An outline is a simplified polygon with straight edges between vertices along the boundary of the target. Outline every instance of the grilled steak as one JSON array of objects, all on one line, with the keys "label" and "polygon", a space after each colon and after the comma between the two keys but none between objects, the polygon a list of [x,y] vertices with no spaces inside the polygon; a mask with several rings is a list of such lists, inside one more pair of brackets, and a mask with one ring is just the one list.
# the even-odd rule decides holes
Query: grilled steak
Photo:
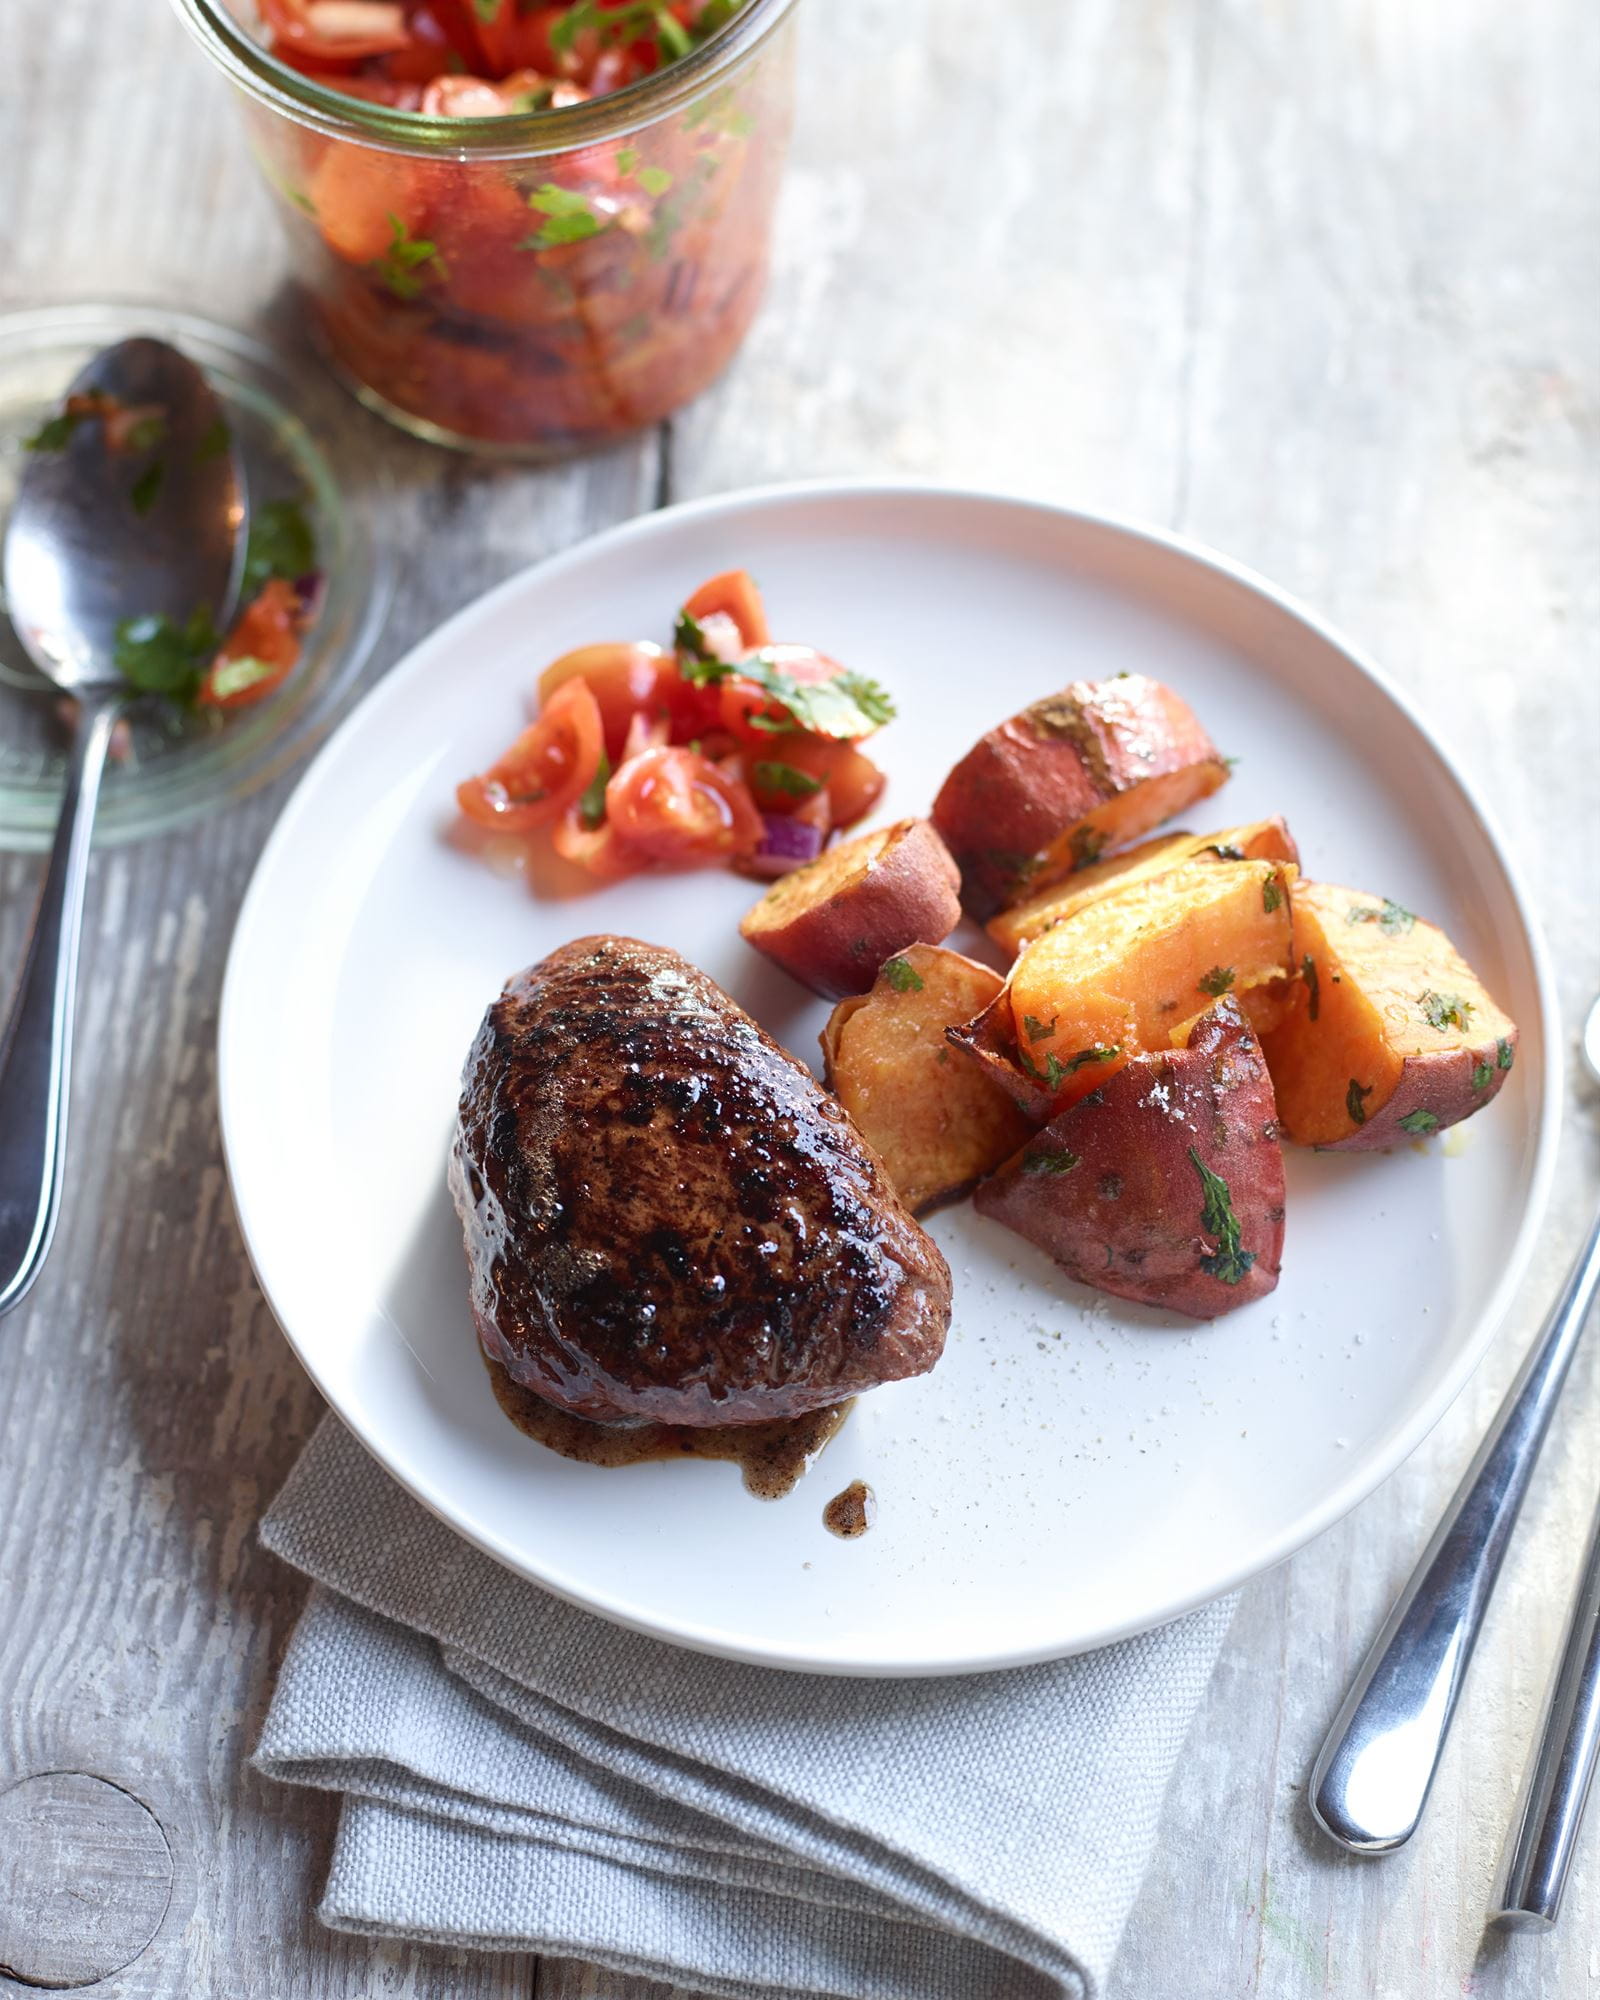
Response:
[{"label": "grilled steak", "polygon": [[484,1349],[519,1383],[582,1417],[706,1425],[765,1421],[813,1410],[868,1387],[928,1370],[940,1355],[950,1315],[950,1274],[940,1251],[909,1214],[841,1107],[705,975],[665,947],[600,935],[571,942],[512,980],[488,1012],[466,1063],[449,1181],[466,1234],[474,1317]]}]

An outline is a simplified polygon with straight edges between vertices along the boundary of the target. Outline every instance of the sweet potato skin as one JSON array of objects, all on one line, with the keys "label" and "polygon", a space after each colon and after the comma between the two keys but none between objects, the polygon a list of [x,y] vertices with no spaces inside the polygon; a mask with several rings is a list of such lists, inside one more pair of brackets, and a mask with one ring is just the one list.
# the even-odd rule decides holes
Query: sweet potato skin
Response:
[{"label": "sweet potato skin", "polygon": [[935,801],[932,818],[960,866],[964,906],[978,920],[1089,863],[1110,848],[1132,841],[1219,788],[1228,776],[1226,763],[1188,706],[1163,684],[1129,673],[1101,682],[1077,682],[1017,714],[986,734],[949,773]]},{"label": "sweet potato skin", "polygon": [[837,1005],[821,1036],[827,1083],[883,1163],[900,1197],[917,1215],[958,1198],[1017,1148],[1032,1128],[1002,1088],[979,1069],[958,1059],[945,1040],[945,1031],[994,999],[1004,983],[991,968],[941,947],[918,944],[888,960],[868,995],[846,998]]},{"label": "sweet potato skin", "polygon": [[[1234,1001],[1225,998],[1199,1019],[1185,1048],[1135,1057],[1097,1091],[1060,1113],[975,1192],[975,1207],[1047,1251],[1071,1277],[1097,1290],[1206,1321],[1270,1293],[1279,1279],[1284,1229],[1285,1177],[1270,1079],[1259,1046]],[[1218,1210],[1209,1176],[1222,1184],[1227,1206]],[[1238,1228],[1231,1238],[1225,1226],[1230,1213]]]},{"label": "sweet potato skin", "polygon": [[1063,881],[1030,896],[990,920],[985,929],[996,944],[1014,957],[1046,930],[1075,913],[1096,897],[1153,879],[1184,863],[1261,859],[1299,863],[1299,850],[1283,818],[1275,818],[1198,835],[1182,831],[1158,836],[1075,871]]},{"label": "sweet potato skin", "polygon": [[1515,1062],[1517,1030],[1443,932],[1388,900],[1330,884],[1299,882],[1291,888],[1299,969],[1282,1022],[1262,1037],[1286,1138],[1328,1150],[1381,1150],[1447,1127],[1480,1110],[1496,1096]]},{"label": "sweet potato skin", "polygon": [[739,929],[747,941],[825,999],[867,993],[885,960],[915,943],[940,943],[960,921],[959,870],[936,830],[928,820],[907,820],[860,836],[824,853],[818,860],[784,877],[748,912]]}]

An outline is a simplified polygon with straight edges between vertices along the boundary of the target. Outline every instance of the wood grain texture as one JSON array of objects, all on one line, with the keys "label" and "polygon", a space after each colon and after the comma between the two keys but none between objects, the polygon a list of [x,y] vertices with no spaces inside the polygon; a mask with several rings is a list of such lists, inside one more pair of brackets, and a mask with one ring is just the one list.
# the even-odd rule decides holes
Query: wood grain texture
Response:
[{"label": "wood grain texture", "polygon": [[[1600,17],[1582,0],[1514,10],[1442,0],[997,0],[976,31],[970,3],[869,1],[807,0],[798,138],[769,306],[726,384],[672,426],[670,465],[651,441],[567,471],[480,470],[403,443],[351,409],[340,445],[392,474],[386,530],[413,552],[375,672],[451,609],[534,556],[660,499],[809,474],[904,472],[1003,486],[1176,524],[1274,576],[1363,641],[1421,702],[1515,839],[1573,1024],[1600,980],[1594,775],[1599,736]],[[0,1345],[0,1782],[53,1767],[99,1773],[150,1803],[173,1849],[172,1907],[151,1949],[100,1989],[120,2000],[406,1995],[668,2000],[670,1989],[564,1963],[384,1948],[324,1933],[310,1913],[333,1822],[328,1801],[259,1783],[241,1769],[299,1593],[253,1543],[253,1523],[316,1417],[316,1400],[258,1299],[230,1217],[215,1135],[210,1046],[227,932],[281,788],[198,831],[101,858],[90,907],[75,1151],[54,1261]],[[1217,1680],[1169,1799],[1163,1838],[1110,1985],[1113,2000],[1235,1995],[1575,2000],[1600,1986],[1600,1831],[1592,1825],[1559,1933],[1484,1941],[1481,1918],[1599,1480],[1600,1348],[1582,1357],[1510,1560],[1427,1823],[1409,1851],[1376,1863],[1338,1856],[1307,1827],[1302,1783],[1321,1733],[1552,1295],[1600,1181],[1600,1114],[1574,1069],[1556,1205],[1524,1303],[1458,1406],[1402,1471],[1337,1529],[1246,1593]],[[155,0],[15,0],[14,61],[0,69],[1,303],[138,295],[292,332],[278,302],[279,252],[226,98]],[[14,966],[38,865],[0,858],[0,967]]]}]

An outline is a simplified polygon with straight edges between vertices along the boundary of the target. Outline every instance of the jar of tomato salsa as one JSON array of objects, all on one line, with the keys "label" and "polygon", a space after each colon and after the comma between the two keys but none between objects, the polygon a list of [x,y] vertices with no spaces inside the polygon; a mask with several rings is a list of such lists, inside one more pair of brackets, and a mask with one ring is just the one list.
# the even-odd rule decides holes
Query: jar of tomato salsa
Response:
[{"label": "jar of tomato salsa", "polygon": [[656,423],[709,386],[734,355],[764,289],[771,219],[790,128],[793,0],[420,0],[175,0],[182,17],[240,93],[255,155],[280,207],[314,326],[330,359],[365,403],[421,438],[512,457],[549,457],[592,448]]}]

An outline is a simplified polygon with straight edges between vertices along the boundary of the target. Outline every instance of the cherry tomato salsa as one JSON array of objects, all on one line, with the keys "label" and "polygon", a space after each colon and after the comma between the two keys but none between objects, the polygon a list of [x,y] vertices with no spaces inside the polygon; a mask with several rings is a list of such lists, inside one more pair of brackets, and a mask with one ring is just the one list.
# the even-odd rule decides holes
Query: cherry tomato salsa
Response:
[{"label": "cherry tomato salsa", "polygon": [[[615,138],[564,152],[502,156],[394,151],[360,137],[324,135],[253,104],[258,156],[286,205],[318,324],[335,360],[395,417],[456,441],[551,453],[597,444],[660,420],[715,379],[746,332],[764,281],[769,220],[788,129],[788,34],[784,29],[688,106]],[[561,109],[608,96],[669,66],[731,22],[746,0],[575,0],[556,6],[517,0],[258,0],[270,51],[284,64],[349,97],[424,116],[476,119]]]},{"label": "cherry tomato salsa", "polygon": [[772,643],[761,595],[746,572],[735,570],[714,577],[694,591],[677,614],[670,647],[646,641],[597,643],[563,654],[540,675],[537,717],[489,769],[460,783],[457,802],[470,821],[503,833],[549,838],[554,851],[605,881],[650,868],[726,865],[770,879],[816,858],[831,835],[863,818],[882,794],[885,776],[859,745],[894,715],[893,702],[880,685],[807,646]]}]

